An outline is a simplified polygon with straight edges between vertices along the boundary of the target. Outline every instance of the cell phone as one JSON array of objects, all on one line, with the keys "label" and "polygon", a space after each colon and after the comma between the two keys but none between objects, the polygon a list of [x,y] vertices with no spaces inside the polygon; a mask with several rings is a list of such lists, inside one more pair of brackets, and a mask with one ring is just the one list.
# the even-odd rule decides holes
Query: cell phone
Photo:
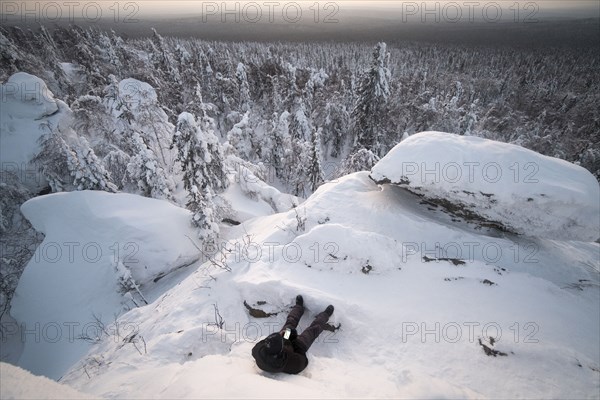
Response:
[{"label": "cell phone", "polygon": [[289,339],[291,335],[291,329],[289,328],[287,328],[284,333],[283,337],[285,338],[283,339]]}]

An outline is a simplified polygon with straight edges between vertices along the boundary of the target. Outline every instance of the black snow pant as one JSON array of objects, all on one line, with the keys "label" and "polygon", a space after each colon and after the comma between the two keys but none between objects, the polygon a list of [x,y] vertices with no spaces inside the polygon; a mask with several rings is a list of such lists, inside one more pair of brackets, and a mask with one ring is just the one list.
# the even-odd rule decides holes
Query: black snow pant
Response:
[{"label": "black snow pant", "polygon": [[[329,315],[324,311],[317,315],[311,325],[306,329],[291,342],[294,348],[304,353],[306,353],[311,346],[324,329],[325,325],[329,319]],[[288,328],[295,330],[304,312],[304,307],[300,305],[294,305],[286,320],[286,322],[282,330],[283,331]]]}]

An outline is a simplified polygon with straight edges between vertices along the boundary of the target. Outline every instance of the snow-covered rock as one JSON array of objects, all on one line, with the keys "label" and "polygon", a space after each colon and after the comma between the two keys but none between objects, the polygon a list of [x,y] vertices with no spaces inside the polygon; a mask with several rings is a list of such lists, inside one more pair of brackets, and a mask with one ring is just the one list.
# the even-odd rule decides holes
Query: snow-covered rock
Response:
[{"label": "snow-covered rock", "polygon": [[104,192],[83,191],[55,194],[34,198],[22,205],[21,210],[37,231],[45,233],[45,238],[24,270],[11,305],[11,313],[16,320],[25,341],[19,365],[37,374],[58,378],[88,350],[89,342],[78,338],[83,335],[92,339],[98,334],[96,316],[104,323],[112,322],[123,310],[144,302],[143,292],[152,282],[173,270],[197,261],[199,251],[188,238],[194,238],[189,212],[164,201],[128,194],[112,194]]},{"label": "snow-covered rock", "polygon": [[37,120],[51,115],[58,111],[58,106],[53,94],[47,87],[43,80],[33,75],[23,72],[19,72],[14,74],[2,85],[1,92],[3,102],[13,102],[10,114],[15,118],[31,118]]},{"label": "snow-covered rock", "polygon": [[75,390],[67,385],[61,384],[42,376],[36,376],[21,368],[2,362],[0,362],[0,375],[2,382],[0,386],[0,398],[5,399],[47,399],[66,400],[71,399],[76,400],[91,399],[97,398]]},{"label": "snow-covered rock", "polygon": [[403,140],[372,168],[371,176],[376,182],[398,184],[431,200],[440,200],[462,216],[468,216],[474,213],[491,223],[513,232],[529,236],[566,240],[594,241],[600,237],[600,187],[593,175],[586,169],[560,159],[545,156],[518,146],[471,136],[462,136],[439,132],[422,132]]},{"label": "snow-covered rock", "polygon": [[[171,288],[149,305],[127,312],[116,322],[136,326],[138,334],[132,344],[104,339],[66,373],[63,381],[86,392],[105,397],[252,398],[280,398],[290,394],[304,398],[375,397],[379,398],[592,397],[598,392],[599,337],[600,330],[598,244],[515,237],[499,239],[419,203],[421,198],[395,185],[377,186],[364,171],[322,185],[317,192],[294,210],[252,219],[228,229],[229,239],[220,262],[231,271],[207,262],[188,275],[171,281]],[[330,323],[341,328],[335,332],[324,332],[308,353],[309,367],[297,376],[266,374],[257,368],[249,352],[257,340],[280,328],[297,292],[305,296],[306,312],[300,323],[300,332],[329,303],[336,307]],[[250,316],[243,302],[275,315],[260,320]],[[487,357],[479,339],[484,343],[508,356]],[[490,345],[489,336],[500,340]]]},{"label": "snow-covered rock", "polygon": [[122,101],[126,103],[133,110],[144,107],[145,106],[157,104],[157,95],[155,89],[150,84],[131,78],[120,80],[119,85],[119,94]]},{"label": "snow-covered rock", "polygon": [[39,140],[41,136],[57,129],[65,129],[69,127],[71,111],[65,103],[55,98],[44,82],[38,77],[22,72],[18,72],[11,76],[5,83],[0,86],[0,156],[2,173],[14,173],[28,189],[36,191],[45,186],[46,182],[37,171],[29,162],[40,149]]}]

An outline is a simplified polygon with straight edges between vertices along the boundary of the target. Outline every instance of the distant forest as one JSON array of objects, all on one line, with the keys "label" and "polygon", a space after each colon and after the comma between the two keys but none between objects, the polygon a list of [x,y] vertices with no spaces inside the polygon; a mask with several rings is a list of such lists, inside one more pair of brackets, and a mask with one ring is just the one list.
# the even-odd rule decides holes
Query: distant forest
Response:
[{"label": "distant forest", "polygon": [[[288,43],[218,42],[160,36],[158,32],[147,38],[125,38],[114,32],[71,26],[49,30],[43,27],[35,31],[13,27],[0,29],[0,81],[6,81],[14,72],[23,71],[42,77],[56,97],[66,102],[82,119],[98,105],[89,96],[101,101],[109,95],[111,84],[130,77],[146,82],[157,90],[159,104],[174,125],[180,113],[202,114],[214,120],[214,134],[223,141],[236,132],[235,146],[240,157],[252,163],[262,162],[272,167],[290,192],[304,197],[315,188],[297,184],[306,180],[303,151],[310,152],[316,138],[322,163],[335,162],[338,169],[325,173],[324,180],[364,166],[382,156],[405,136],[424,130],[438,130],[464,135],[473,135],[518,144],[546,155],[557,157],[579,164],[600,178],[600,48],[589,47],[585,50],[565,47],[521,48],[410,42],[385,46],[356,43]],[[293,142],[308,144],[289,155],[284,147]],[[360,152],[360,163],[349,162]],[[285,159],[293,157],[293,167]],[[79,135],[88,136],[89,132],[79,131]],[[63,63],[71,63],[69,72]],[[91,125],[79,124],[80,130]],[[93,149],[101,156],[103,149]]]}]

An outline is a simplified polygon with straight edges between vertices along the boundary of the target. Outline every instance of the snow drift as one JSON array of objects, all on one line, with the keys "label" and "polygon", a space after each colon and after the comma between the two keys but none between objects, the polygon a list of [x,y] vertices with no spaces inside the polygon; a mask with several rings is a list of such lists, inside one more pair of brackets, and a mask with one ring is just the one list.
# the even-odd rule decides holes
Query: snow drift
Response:
[{"label": "snow drift", "polygon": [[104,323],[112,322],[119,313],[145,300],[136,288],[143,287],[173,270],[197,260],[199,252],[189,239],[194,238],[189,212],[166,202],[128,194],[111,194],[104,192],[83,191],[55,194],[34,198],[22,205],[21,210],[37,231],[45,233],[45,238],[23,272],[11,304],[11,313],[21,326],[25,344],[19,365],[33,372],[57,379],[86,352],[98,331],[99,319]]},{"label": "snow drift", "polygon": [[599,184],[591,173],[583,168],[562,160],[542,155],[522,147],[471,136],[462,136],[439,132],[423,132],[409,137],[395,147],[372,168],[371,176],[377,183],[391,183],[400,185],[443,205],[462,216],[473,217],[506,230],[529,236],[568,240],[594,241],[600,237],[600,191]]}]

